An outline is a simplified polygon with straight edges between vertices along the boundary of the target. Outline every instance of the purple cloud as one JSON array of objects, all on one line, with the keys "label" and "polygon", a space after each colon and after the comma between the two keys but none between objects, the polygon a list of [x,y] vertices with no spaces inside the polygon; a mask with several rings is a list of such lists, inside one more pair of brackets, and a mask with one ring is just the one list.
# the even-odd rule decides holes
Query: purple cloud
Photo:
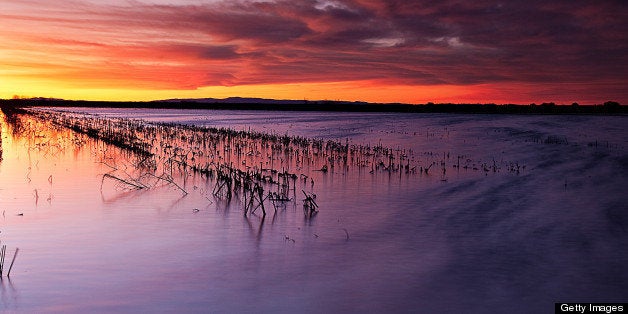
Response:
[{"label": "purple cloud", "polygon": [[[608,83],[614,86],[628,85],[626,74],[628,59],[628,5],[622,1],[547,1],[532,0],[521,2],[470,1],[330,0],[222,1],[196,5],[162,5],[137,3],[132,6],[97,5],[80,1],[53,4],[36,0],[15,0],[9,13],[0,13],[0,18],[23,26],[18,35],[29,35],[28,25],[38,25],[32,32],[47,28],[48,43],[56,51],[60,46],[84,44],[94,56],[100,56],[102,51],[139,49],[149,54],[101,54],[120,63],[142,60],[185,63],[177,68],[178,75],[190,71],[199,81],[185,80],[185,86],[256,84],[372,80],[402,84],[485,84],[500,83],[551,84]],[[33,11],[34,3],[39,3],[42,8]],[[208,76],[195,75],[205,70]]]}]

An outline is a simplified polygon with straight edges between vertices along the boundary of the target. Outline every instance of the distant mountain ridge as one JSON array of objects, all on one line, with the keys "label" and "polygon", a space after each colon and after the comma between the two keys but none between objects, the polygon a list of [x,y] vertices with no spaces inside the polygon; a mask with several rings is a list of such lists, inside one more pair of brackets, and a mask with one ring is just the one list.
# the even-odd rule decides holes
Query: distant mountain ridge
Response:
[{"label": "distant mountain ridge", "polygon": [[268,104],[272,105],[287,104],[289,105],[314,104],[335,103],[340,104],[374,104],[369,102],[359,101],[350,101],[314,100],[274,99],[258,98],[236,97],[230,97],[226,98],[180,98],[157,100],[152,102],[181,102],[226,104],[240,104],[244,103],[251,104]]}]

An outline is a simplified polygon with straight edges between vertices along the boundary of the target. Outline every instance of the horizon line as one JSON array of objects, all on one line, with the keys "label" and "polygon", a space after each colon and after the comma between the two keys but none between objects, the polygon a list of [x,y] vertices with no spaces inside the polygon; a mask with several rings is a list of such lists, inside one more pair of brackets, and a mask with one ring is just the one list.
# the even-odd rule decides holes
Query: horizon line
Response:
[{"label": "horizon line", "polygon": [[509,105],[520,106],[546,105],[555,106],[591,106],[612,105],[627,106],[617,101],[609,100],[599,103],[581,103],[577,102],[567,103],[558,103],[551,101],[538,103],[534,102],[529,103],[503,102],[505,103],[489,102],[432,102],[418,103],[396,102],[373,102],[358,100],[341,100],[319,99],[315,100],[303,99],[279,99],[273,98],[251,97],[233,96],[222,98],[205,97],[201,98],[171,98],[147,100],[98,100],[76,99],[70,99],[50,97],[24,97],[15,95],[13,98],[0,98],[3,101],[45,101],[76,102],[99,103],[160,103],[196,103],[200,105],[205,104],[259,104],[263,105],[276,104],[305,104],[312,103],[317,104],[334,103],[364,105],[399,105],[416,106],[439,105],[488,105],[505,106]]}]

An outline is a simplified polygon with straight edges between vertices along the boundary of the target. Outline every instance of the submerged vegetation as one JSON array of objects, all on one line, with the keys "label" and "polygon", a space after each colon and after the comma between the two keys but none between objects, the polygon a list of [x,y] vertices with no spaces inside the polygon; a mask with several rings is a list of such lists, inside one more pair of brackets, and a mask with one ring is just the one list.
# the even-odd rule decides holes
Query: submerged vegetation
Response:
[{"label": "submerged vegetation", "polygon": [[[315,185],[315,174],[323,175],[336,172],[345,173],[354,169],[365,172],[413,175],[423,171],[419,161],[415,159],[412,151],[388,148],[383,146],[354,145],[344,142],[264,133],[252,131],[241,131],[225,128],[200,127],[176,124],[154,124],[132,119],[113,119],[50,111],[29,110],[18,112],[89,137],[101,142],[115,146],[133,154],[132,172],[125,166],[123,171],[118,165],[108,163],[106,157],[102,162],[112,169],[102,177],[103,182],[110,180],[127,189],[143,189],[155,186],[160,182],[175,186],[185,195],[189,192],[176,181],[191,175],[200,176],[214,181],[212,193],[215,198],[229,201],[235,196],[242,200],[244,215],[255,213],[259,208],[266,216],[266,205],[272,205],[275,210],[285,202],[297,202],[297,184],[311,192]],[[307,216],[312,216],[314,209],[311,195],[307,194],[304,203],[304,210]]]},{"label": "submerged vegetation", "polygon": [[[185,195],[190,192],[185,180],[191,176],[205,179],[208,186],[203,189],[203,193],[211,193],[215,200],[227,202],[237,199],[245,216],[260,212],[263,218],[270,207],[276,211],[287,203],[302,204],[305,217],[312,218],[319,210],[315,193],[316,180],[333,175],[346,175],[350,172],[357,172],[361,175],[370,176],[386,175],[387,177],[436,176],[442,181],[448,181],[448,167],[458,172],[467,171],[488,174],[502,171],[519,174],[526,167],[516,162],[500,161],[482,162],[463,155],[455,155],[450,152],[415,152],[409,149],[388,147],[380,141],[377,145],[353,144],[346,140],[331,140],[265,133],[256,131],[225,128],[204,127],[167,123],[149,123],[145,121],[125,118],[108,118],[79,113],[33,108],[22,109],[11,106],[2,106],[6,122],[10,124],[12,132],[30,136],[34,140],[41,137],[38,132],[47,127],[67,130],[72,135],[68,137],[68,144],[82,146],[88,137],[100,143],[100,162],[110,169],[101,177],[101,187],[112,184],[115,188],[125,190],[143,190],[165,185],[173,187]],[[107,147],[116,147],[127,154],[125,158],[128,162],[121,164],[121,158],[115,158]],[[297,195],[303,193],[304,199]]]}]

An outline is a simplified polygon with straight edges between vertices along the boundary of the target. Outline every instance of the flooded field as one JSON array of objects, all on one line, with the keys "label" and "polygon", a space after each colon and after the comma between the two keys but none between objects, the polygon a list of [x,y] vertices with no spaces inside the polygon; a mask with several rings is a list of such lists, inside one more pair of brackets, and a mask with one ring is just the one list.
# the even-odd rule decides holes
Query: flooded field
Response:
[{"label": "flooded field", "polygon": [[[628,118],[620,116],[545,116],[241,111],[78,108],[33,109],[29,114],[9,112],[2,115],[2,160],[0,164],[0,240],[7,245],[3,278],[0,284],[0,311],[49,312],[291,312],[403,312],[416,313],[551,312],[555,302],[627,302],[628,291]],[[5,276],[17,247],[19,251],[9,277]]]}]

